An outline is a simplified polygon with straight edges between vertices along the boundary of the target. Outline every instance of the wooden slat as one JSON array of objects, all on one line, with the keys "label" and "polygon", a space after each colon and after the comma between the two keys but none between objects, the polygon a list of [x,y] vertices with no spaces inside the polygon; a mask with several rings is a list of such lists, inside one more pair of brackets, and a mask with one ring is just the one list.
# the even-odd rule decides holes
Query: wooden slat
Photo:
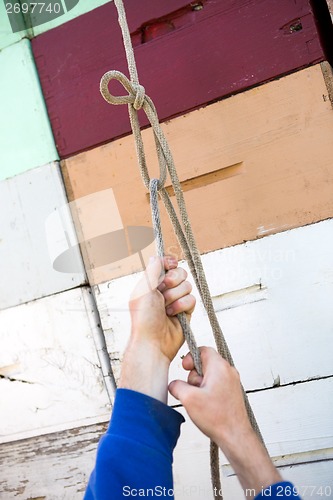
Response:
[{"label": "wooden slat", "polygon": [[[333,242],[333,219],[268,237],[249,243],[207,254],[202,257],[208,281],[222,329],[228,342],[237,367],[241,374],[244,386],[248,390],[260,389],[333,374],[331,354],[333,314],[331,304],[333,297],[333,266],[332,262]],[[138,279],[139,275],[131,275],[95,287],[95,295],[116,377],[118,377],[123,352],[129,339],[130,319],[127,304],[130,293]],[[213,338],[206,315],[194,287],[198,303],[192,319],[193,328],[199,345],[213,345]],[[170,378],[184,378],[186,374],[182,368],[180,356],[188,351],[185,345],[173,363]]]},{"label": "wooden slat", "polygon": [[10,179],[0,181],[0,197],[3,211],[0,220],[0,270],[2,278],[0,289],[0,309],[10,307],[77,286],[85,282],[85,274],[80,253],[77,248],[73,250],[70,263],[71,272],[58,272],[53,267],[53,262],[57,255],[67,248],[69,244],[76,245],[76,238],[72,221],[68,208],[60,171],[57,163],[51,163],[39,168],[36,168]]},{"label": "wooden slat", "polygon": [[0,442],[14,440],[85,425],[107,419],[110,409],[94,341],[98,326],[94,317],[94,306],[89,289],[83,288],[76,289],[35,301],[0,312],[0,342],[1,346],[0,359],[0,397],[1,403],[0,426]]},{"label": "wooden slat", "polygon": [[35,437],[1,445],[0,452],[1,471],[0,484],[0,496],[6,500],[19,499],[49,500],[53,499],[72,500],[82,500],[87,481],[94,465],[97,443],[101,435],[105,432],[107,424],[97,424],[68,430],[48,435]]},{"label": "wooden slat", "polygon": [[[320,64],[175,119],[163,125],[173,153],[180,179],[183,185],[189,214],[200,251],[203,253],[327,218],[333,215],[333,206],[330,186],[333,181],[331,165],[333,153],[333,124],[331,103]],[[111,188],[117,204],[117,214],[105,209],[109,216],[103,222],[103,232],[113,231],[111,219],[119,214],[124,226],[148,226],[151,220],[149,201],[140,176],[132,136],[117,141],[70,158],[62,163],[67,192],[72,200],[96,193],[96,209],[92,205],[90,215],[101,208],[98,193]],[[99,283],[143,268],[138,255],[113,263],[98,268],[92,248],[86,242],[86,266],[90,272],[89,277],[92,283]],[[162,209],[162,221],[166,250],[177,255],[181,254],[167,216]],[[158,176],[153,138],[149,129],[143,133],[151,176]],[[91,237],[87,215],[77,213],[77,227],[84,241]],[[151,247],[143,251],[145,257],[155,250]]]},{"label": "wooden slat", "polygon": [[[331,423],[332,417],[332,380],[323,380],[251,394],[251,401],[257,413],[270,450],[278,453],[287,452],[283,459],[277,457],[276,463],[280,464],[282,473],[285,478],[295,482],[305,500],[312,498],[320,498],[320,494],[304,494],[306,486],[327,487],[333,487],[332,480],[333,475]],[[0,459],[3,465],[0,483],[0,493],[8,500],[14,499],[41,498],[48,500],[55,498],[78,500],[82,498],[86,483],[93,466],[98,439],[107,427],[106,423],[82,427],[61,432],[5,444],[1,446]],[[211,497],[209,462],[209,440],[188,420],[183,424],[181,436],[175,452],[174,472],[176,500],[188,498],[196,500],[205,500]],[[236,478],[230,474],[230,469],[221,454],[223,491],[225,500],[234,500],[242,497],[240,487]],[[296,452],[289,451],[298,449],[308,450],[299,455],[295,466]],[[328,446],[316,452],[315,446]],[[327,457],[319,462],[318,457]],[[31,449],[39,452],[31,453]],[[183,413],[184,409],[177,409]]]},{"label": "wooden slat", "polygon": [[1,120],[0,129],[0,180],[7,178],[52,161],[56,160],[58,156],[55,147],[46,110],[36,71],[29,41],[25,39],[20,42],[8,47],[0,52],[0,68],[1,72],[0,87],[0,115],[6,118]]},{"label": "wooden slat", "polygon": [[[324,53],[310,4],[307,0],[253,0],[203,1],[203,9],[190,11],[177,11],[190,3],[183,0],[175,0],[171,2],[142,0],[139,5],[137,0],[128,0],[126,4],[130,29],[137,44],[140,29],[152,24],[161,35],[136,47],[136,56],[142,83],[156,104],[162,120],[265,81],[325,59]],[[62,158],[129,133],[130,129],[126,106],[111,108],[99,95],[99,81],[104,72],[110,69],[127,71],[115,6],[111,2],[90,13],[35,38],[32,43],[38,69],[59,154]],[[163,25],[174,26],[172,30],[163,35]],[[147,123],[143,117],[142,124]]]}]

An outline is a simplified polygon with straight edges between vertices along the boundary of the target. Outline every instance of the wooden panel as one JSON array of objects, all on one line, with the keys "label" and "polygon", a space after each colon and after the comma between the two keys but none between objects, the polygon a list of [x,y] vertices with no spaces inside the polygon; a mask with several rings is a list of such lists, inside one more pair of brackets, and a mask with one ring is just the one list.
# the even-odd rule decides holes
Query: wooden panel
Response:
[{"label": "wooden panel", "polygon": [[[327,218],[333,215],[331,188],[333,177],[331,165],[333,153],[333,128],[332,109],[320,64],[175,119],[162,126],[169,141],[184,190],[189,213],[200,251],[203,253]],[[72,200],[112,188],[123,226],[146,226],[151,220],[148,198],[139,173],[132,136],[127,137],[68,159],[62,163],[67,191]],[[143,269],[138,255],[97,269],[92,250],[86,244],[86,267],[91,270],[89,278],[95,284],[125,274]],[[181,255],[167,217],[162,209],[162,220],[167,252]],[[143,132],[151,175],[157,176],[154,142],[149,130]],[[77,213],[77,228],[82,234],[82,239],[90,238],[85,217]],[[146,255],[153,250],[147,248]]]},{"label": "wooden panel", "polygon": [[10,177],[35,167],[40,166],[57,159],[57,155],[43,98],[36,71],[29,41],[25,39],[5,49],[0,52],[0,66],[1,70],[0,89],[1,100],[0,105],[0,114],[7,118],[1,121],[0,130],[1,143],[0,154],[0,180]]},{"label": "wooden panel", "polygon": [[15,499],[52,500],[58,499],[67,500],[82,500],[86,484],[94,465],[97,443],[101,435],[106,430],[107,424],[100,424],[63,431],[58,433],[35,437],[1,445],[0,452],[0,460],[2,464],[2,471],[0,481],[0,496],[7,500]]},{"label": "wooden panel", "polygon": [[[281,469],[282,475],[295,483],[298,489],[308,485],[329,486],[333,489],[332,479],[333,463],[333,443],[331,424],[333,416],[332,379],[327,379],[262,391],[249,395],[251,404],[258,419],[268,450],[274,461]],[[182,427],[182,432],[174,457],[174,474],[176,498],[180,500],[188,497],[191,490],[190,500],[203,500],[210,497],[211,490],[209,464],[209,441],[194,425],[187,416],[187,421]],[[222,475],[222,482],[225,500],[242,499],[240,487],[236,478],[232,476],[230,466],[226,464],[225,458],[221,453]],[[325,460],[325,454],[327,462],[315,463],[319,460]],[[185,409],[179,409],[182,414],[186,415]],[[301,498],[311,498],[309,494]],[[332,498],[330,493],[326,498]],[[319,494],[313,498],[320,498]]]},{"label": "wooden panel", "polygon": [[72,272],[58,272],[53,267],[53,260],[61,250],[67,248],[70,242],[75,246],[76,238],[72,221],[69,211],[58,164],[52,163],[42,167],[34,169],[10,179],[0,182],[0,197],[5,211],[0,219],[0,269],[3,285],[0,295],[0,309],[2,309],[75,287],[85,282],[85,274],[79,249],[74,249],[69,263]]},{"label": "wooden panel", "polygon": [[[305,486],[316,486],[319,492],[320,486],[333,488],[332,481],[333,474],[332,449],[290,454],[291,449],[307,449],[317,445],[332,446],[331,431],[332,407],[328,406],[327,395],[332,393],[332,381],[324,380],[251,394],[251,401],[260,417],[260,421],[270,449],[280,452],[288,449],[288,455],[282,458],[278,456],[273,460],[281,466],[281,472],[285,478],[295,482],[306,500],[324,497],[305,490]],[[81,499],[90,473],[93,468],[97,441],[107,426],[103,423],[5,444],[1,445],[0,458],[2,464],[2,477],[0,481],[0,494],[5,492],[7,500],[33,498],[75,500]],[[209,465],[209,443],[206,437],[200,433],[189,420],[182,426],[182,433],[175,454],[174,472],[176,500],[188,498],[196,500],[205,500],[211,497],[211,491]],[[223,491],[225,500],[234,500],[242,497],[239,484],[221,455]],[[318,457],[326,457],[325,461],[318,461]],[[311,404],[314,396],[316,404]],[[32,448],[39,453],[31,453]]]},{"label": "wooden panel", "polygon": [[[139,7],[137,0],[128,0],[126,4],[130,27],[136,45],[140,39],[147,41],[136,46],[136,56],[142,83],[156,104],[162,120],[286,73],[325,59],[312,10],[307,0],[253,0],[203,1],[203,9],[190,8],[179,10],[190,3],[183,0],[176,0],[172,2],[141,0]],[[126,106],[111,108],[99,95],[99,81],[104,72],[110,69],[127,71],[115,6],[111,2],[86,15],[37,37],[33,41],[33,48],[59,154],[63,158],[83,150],[129,133],[130,129]],[[157,33],[148,41],[144,36],[147,26]],[[142,124],[147,123],[143,117]]]},{"label": "wooden panel", "polygon": [[10,441],[98,422],[108,418],[110,408],[96,351],[94,337],[97,333],[98,328],[93,317],[94,307],[90,292],[87,288],[76,289],[5,310],[0,312],[0,342],[2,347],[0,354],[0,397],[1,403],[0,426],[0,442]]},{"label": "wooden panel", "polygon": [[[214,303],[221,325],[246,389],[252,390],[332,375],[332,337],[333,311],[331,305],[333,297],[333,266],[332,262],[333,242],[333,219],[261,239],[257,241],[206,254],[202,257]],[[116,378],[119,374],[122,355],[129,337],[130,319],[127,306],[129,295],[138,279],[139,275],[131,275],[95,287],[95,294]],[[213,340],[206,315],[194,287],[194,292],[198,301],[192,322],[198,345],[213,345]],[[188,351],[184,345],[172,366],[170,378],[185,378],[185,373],[181,366],[180,356]]]}]

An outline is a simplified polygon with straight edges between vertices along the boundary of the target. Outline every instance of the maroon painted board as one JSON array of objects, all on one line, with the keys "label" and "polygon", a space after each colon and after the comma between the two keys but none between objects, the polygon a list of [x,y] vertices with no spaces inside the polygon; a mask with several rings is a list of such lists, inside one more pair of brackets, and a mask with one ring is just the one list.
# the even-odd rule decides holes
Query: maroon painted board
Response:
[{"label": "maroon painted board", "polygon": [[[181,0],[126,0],[125,4],[134,44],[140,80],[155,103],[161,119],[163,120],[284,74],[325,59],[325,54],[322,46],[309,0],[209,0],[189,3]],[[114,3],[109,3],[33,39],[32,44],[38,70],[59,154],[63,158],[127,134],[131,131],[126,106],[109,106],[99,94],[99,81],[104,72],[115,68],[128,74]],[[123,94],[123,88],[115,82],[111,88],[114,94]],[[146,124],[144,116],[141,123]]]}]

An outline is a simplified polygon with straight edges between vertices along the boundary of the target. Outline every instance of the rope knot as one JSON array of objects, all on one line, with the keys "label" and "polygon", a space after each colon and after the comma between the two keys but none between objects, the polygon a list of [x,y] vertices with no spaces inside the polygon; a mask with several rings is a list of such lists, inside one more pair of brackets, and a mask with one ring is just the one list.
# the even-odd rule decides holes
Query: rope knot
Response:
[{"label": "rope knot", "polygon": [[133,89],[135,92],[134,100],[133,105],[134,109],[137,110],[141,109],[143,105],[145,98],[145,89],[142,85],[138,84],[132,84]]},{"label": "rope knot", "polygon": [[[116,105],[125,104],[132,104],[135,110],[139,110],[143,107],[146,96],[144,87],[138,83],[134,83],[129,80],[124,74],[118,71],[113,70],[106,73],[102,76],[100,83],[100,91],[103,97],[108,103]],[[122,96],[115,96],[111,94],[108,88],[108,85],[111,80],[116,80],[123,85],[124,88],[128,91],[128,95]]]}]

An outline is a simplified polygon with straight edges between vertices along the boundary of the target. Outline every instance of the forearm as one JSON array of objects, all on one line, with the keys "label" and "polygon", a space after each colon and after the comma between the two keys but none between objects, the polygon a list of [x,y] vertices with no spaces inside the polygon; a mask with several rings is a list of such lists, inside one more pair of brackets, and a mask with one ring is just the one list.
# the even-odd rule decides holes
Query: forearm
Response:
[{"label": "forearm", "polygon": [[170,362],[160,351],[158,347],[149,342],[131,340],[127,347],[124,355],[120,380],[118,386],[120,388],[129,389],[146,395],[156,399],[164,403],[168,402],[167,401],[168,374]]},{"label": "forearm", "polygon": [[239,433],[232,439],[224,438],[218,443],[225,454],[238,477],[245,493],[247,499],[253,498],[261,492],[262,490],[271,485],[282,480],[281,475],[274,466],[266,450],[259,440],[255,433],[252,429],[247,429]]}]

